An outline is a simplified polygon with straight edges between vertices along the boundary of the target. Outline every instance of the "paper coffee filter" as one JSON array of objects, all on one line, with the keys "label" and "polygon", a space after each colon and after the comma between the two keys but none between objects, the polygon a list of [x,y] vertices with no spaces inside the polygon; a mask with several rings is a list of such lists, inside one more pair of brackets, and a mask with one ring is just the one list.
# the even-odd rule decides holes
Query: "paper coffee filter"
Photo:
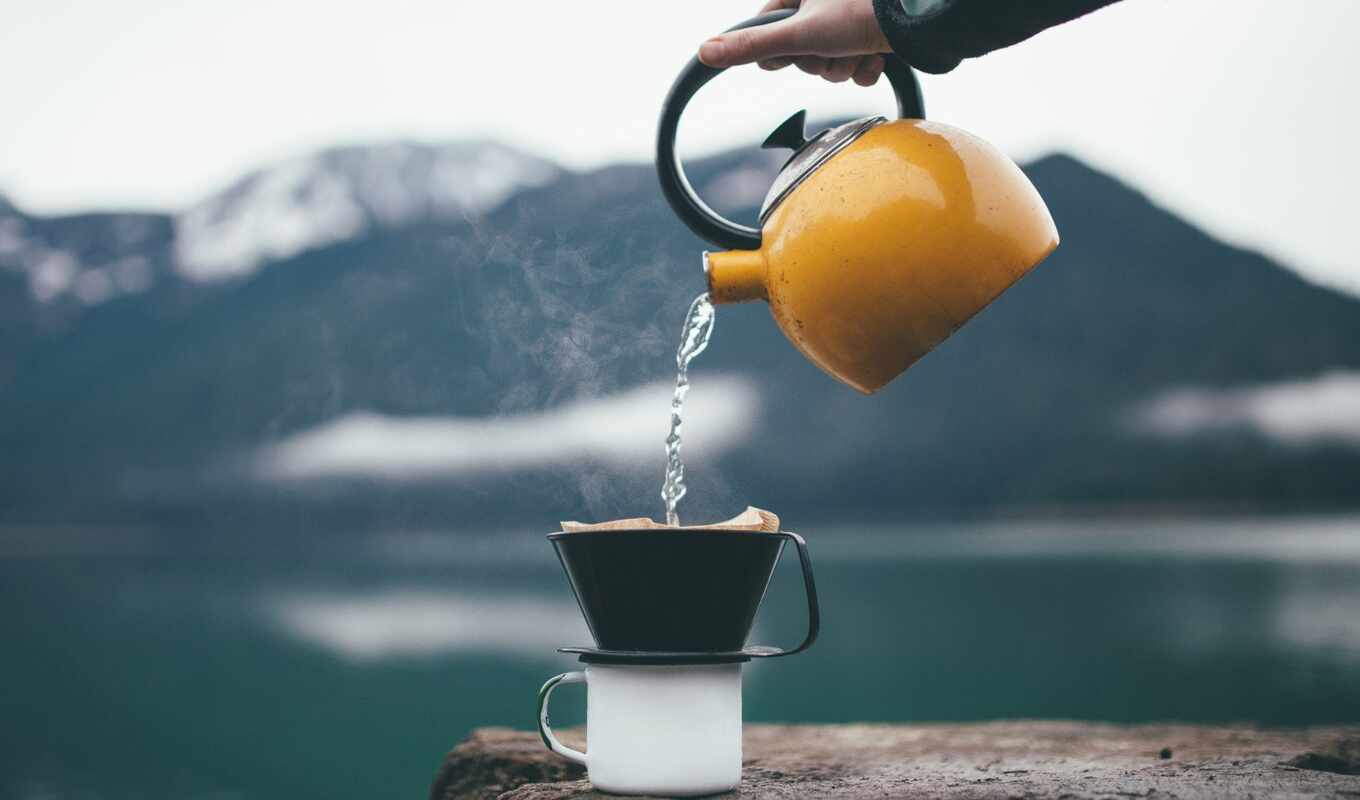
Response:
[{"label": "paper coffee filter", "polygon": [[727,521],[704,525],[672,526],[657,522],[649,518],[629,518],[596,523],[583,523],[575,521],[562,521],[560,525],[563,532],[581,532],[590,531],[654,529],[691,530],[719,529],[726,530],[742,530],[764,532],[775,532],[779,530],[780,521],[778,516],[772,512],[749,505],[744,511]]}]

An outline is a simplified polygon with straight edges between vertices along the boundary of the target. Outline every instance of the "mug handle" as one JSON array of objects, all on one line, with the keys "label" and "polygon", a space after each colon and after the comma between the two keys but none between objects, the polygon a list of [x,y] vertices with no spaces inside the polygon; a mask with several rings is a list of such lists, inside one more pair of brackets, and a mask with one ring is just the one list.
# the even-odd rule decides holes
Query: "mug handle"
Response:
[{"label": "mug handle", "polygon": [[585,765],[587,761],[586,754],[563,745],[555,736],[549,724],[548,705],[551,694],[558,684],[587,683],[586,672],[574,671],[557,675],[545,682],[538,694],[538,726],[540,735],[545,745],[552,751],[572,761]]},{"label": "mug handle", "polygon": [[820,614],[815,583],[813,576],[809,552],[805,540],[796,533],[779,531],[775,533],[792,541],[795,545],[800,563],[808,609],[808,628],[804,639],[798,646],[790,650],[767,646],[754,646],[746,648],[744,652],[753,657],[775,657],[791,655],[801,652],[811,646],[818,637],[820,624]]}]

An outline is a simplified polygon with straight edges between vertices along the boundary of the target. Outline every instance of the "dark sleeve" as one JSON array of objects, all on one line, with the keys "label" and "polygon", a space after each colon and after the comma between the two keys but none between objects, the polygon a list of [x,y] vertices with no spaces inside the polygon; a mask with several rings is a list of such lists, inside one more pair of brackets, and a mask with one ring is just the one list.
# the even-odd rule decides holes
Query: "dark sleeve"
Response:
[{"label": "dark sleeve", "polygon": [[1117,0],[873,0],[878,22],[895,53],[915,68],[928,73],[943,73],[953,69],[965,58],[976,57],[1022,41],[1048,28],[1073,19],[1112,3]]}]

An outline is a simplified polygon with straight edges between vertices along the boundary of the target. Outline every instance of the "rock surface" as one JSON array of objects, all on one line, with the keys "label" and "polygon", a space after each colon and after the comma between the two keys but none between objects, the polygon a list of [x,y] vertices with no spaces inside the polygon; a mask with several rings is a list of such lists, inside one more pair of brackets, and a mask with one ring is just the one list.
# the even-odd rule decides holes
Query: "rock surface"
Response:
[{"label": "rock surface", "polygon": [[[1048,721],[1017,721],[964,724],[888,725],[747,725],[744,742],[744,778],[735,796],[767,798],[842,797],[1019,798],[1224,798],[1229,797],[1360,798],[1360,726],[1295,729],[1260,729],[1246,726],[1134,725]],[[449,753],[432,786],[431,800],[551,800],[610,797],[593,791],[581,768],[547,751],[535,733],[491,728],[479,729]],[[581,730],[558,732],[567,745],[585,749]]]}]

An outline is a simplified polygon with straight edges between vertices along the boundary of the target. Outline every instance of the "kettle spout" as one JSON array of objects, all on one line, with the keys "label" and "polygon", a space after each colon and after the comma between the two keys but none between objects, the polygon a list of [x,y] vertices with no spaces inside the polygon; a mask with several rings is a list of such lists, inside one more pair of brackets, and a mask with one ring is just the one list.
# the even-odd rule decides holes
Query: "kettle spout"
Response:
[{"label": "kettle spout", "polygon": [[759,250],[734,250],[714,253],[703,252],[703,267],[706,274],[710,299],[715,305],[737,303],[768,299],[766,282],[767,266],[763,252]]}]

